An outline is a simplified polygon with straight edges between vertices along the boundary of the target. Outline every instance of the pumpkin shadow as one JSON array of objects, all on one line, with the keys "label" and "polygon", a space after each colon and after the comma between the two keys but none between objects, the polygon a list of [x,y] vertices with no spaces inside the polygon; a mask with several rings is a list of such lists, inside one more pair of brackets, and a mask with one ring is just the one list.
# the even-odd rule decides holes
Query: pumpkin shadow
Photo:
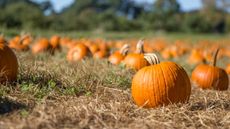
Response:
[{"label": "pumpkin shadow", "polygon": [[22,109],[26,109],[27,107],[26,105],[21,103],[10,100],[9,99],[0,97],[0,115],[3,115],[14,111]]},{"label": "pumpkin shadow", "polygon": [[230,101],[214,100],[210,101],[209,101],[205,103],[206,102],[200,102],[192,103],[190,107],[188,109],[191,111],[208,110],[221,109],[228,111],[230,111]]}]

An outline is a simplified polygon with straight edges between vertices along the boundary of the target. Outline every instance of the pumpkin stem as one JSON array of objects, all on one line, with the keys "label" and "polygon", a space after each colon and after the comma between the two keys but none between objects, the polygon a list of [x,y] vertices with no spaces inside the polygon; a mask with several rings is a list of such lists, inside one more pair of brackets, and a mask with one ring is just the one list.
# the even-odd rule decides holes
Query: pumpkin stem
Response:
[{"label": "pumpkin stem", "polygon": [[25,34],[27,35],[22,36],[19,41],[19,44],[22,44],[24,40],[28,37],[29,37],[29,34]]},{"label": "pumpkin stem", "polygon": [[213,60],[213,66],[216,66],[217,58],[218,54],[220,49],[218,47],[214,55]]},{"label": "pumpkin stem", "polygon": [[128,51],[130,47],[128,44],[125,44],[125,46],[124,44],[120,50],[120,52],[123,56],[127,55]]},{"label": "pumpkin stem", "polygon": [[144,52],[144,40],[142,39],[138,41],[136,48],[136,53],[141,54],[145,53]]},{"label": "pumpkin stem", "polygon": [[144,58],[148,61],[148,63],[152,65],[159,64],[160,62],[160,61],[156,54],[154,53],[146,53],[148,54],[144,54]]}]

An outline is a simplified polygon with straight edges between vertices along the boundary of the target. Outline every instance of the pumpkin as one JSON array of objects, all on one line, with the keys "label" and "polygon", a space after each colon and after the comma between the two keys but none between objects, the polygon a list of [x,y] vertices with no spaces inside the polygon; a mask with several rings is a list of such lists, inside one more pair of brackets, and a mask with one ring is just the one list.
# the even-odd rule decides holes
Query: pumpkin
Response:
[{"label": "pumpkin", "polygon": [[50,45],[52,49],[60,49],[60,40],[61,38],[59,36],[55,35],[51,37],[50,40]]},{"label": "pumpkin", "polygon": [[191,53],[191,54],[188,59],[188,63],[192,64],[196,64],[207,61],[205,60],[202,53],[197,49],[193,49]]},{"label": "pumpkin", "polygon": [[30,35],[26,35],[19,37],[17,36],[10,41],[8,46],[13,49],[17,50],[18,51],[25,51],[29,50],[29,45],[31,42],[31,41],[30,37],[31,39]]},{"label": "pumpkin", "polygon": [[93,43],[94,44],[90,44],[88,47],[91,53],[94,54],[98,51],[100,50],[97,44]]},{"label": "pumpkin", "polygon": [[97,59],[101,59],[106,57],[107,53],[105,50],[101,50],[97,51],[97,52],[93,54],[93,57]]},{"label": "pumpkin", "polygon": [[121,51],[117,51],[110,55],[108,59],[111,64],[113,64],[117,65],[121,63],[121,61],[123,61],[128,52],[129,48],[129,46],[130,45],[127,44],[123,45],[123,47],[119,50]]},{"label": "pumpkin", "polygon": [[67,60],[71,62],[77,61],[81,60],[88,55],[89,51],[87,46],[81,43],[78,43],[80,44],[76,44],[73,48],[70,49],[67,55]]},{"label": "pumpkin", "polygon": [[46,38],[42,38],[40,39],[34,44],[32,48],[32,52],[33,54],[37,54],[41,52],[43,52],[49,49],[50,47],[49,40]]},{"label": "pumpkin", "polygon": [[230,64],[228,64],[226,68],[227,75],[228,74],[230,74]]},{"label": "pumpkin", "polygon": [[192,78],[191,78],[194,83],[198,85],[197,86],[203,89],[209,89],[222,90],[226,90],[228,89],[229,79],[228,81],[228,76],[225,70],[216,66],[217,57],[219,50],[218,48],[214,55],[213,61],[213,65],[203,64],[197,66],[192,73]]},{"label": "pumpkin", "polygon": [[5,83],[7,81],[16,81],[17,77],[18,69],[18,62],[16,56],[12,50],[5,44],[5,40],[4,42],[0,42],[0,83]]},{"label": "pumpkin", "polygon": [[155,54],[145,54],[145,58],[151,65],[143,68],[138,71],[134,76],[132,80],[131,92],[134,102],[139,106],[147,108],[152,108],[160,106],[165,106],[172,103],[184,103],[188,101],[190,97],[191,91],[191,86],[189,78],[185,70],[180,66],[173,62],[160,62],[158,58]]},{"label": "pumpkin", "polygon": [[138,70],[148,65],[148,63],[144,58],[144,52],[143,47],[144,43],[143,40],[140,40],[137,44],[136,49],[136,53],[131,53],[126,56],[124,60],[124,63],[126,67],[131,69]]}]

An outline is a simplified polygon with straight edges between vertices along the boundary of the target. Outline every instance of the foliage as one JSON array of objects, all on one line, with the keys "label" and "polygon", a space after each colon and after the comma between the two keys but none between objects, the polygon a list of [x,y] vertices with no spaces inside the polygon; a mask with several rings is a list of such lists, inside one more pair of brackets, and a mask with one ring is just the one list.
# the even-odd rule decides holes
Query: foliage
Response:
[{"label": "foliage", "polygon": [[[38,3],[36,0],[2,0],[0,3],[1,10],[0,19],[0,24],[6,28],[26,28],[49,29],[58,31],[81,30],[93,30],[116,31],[137,31],[142,30],[155,31],[159,30],[176,32],[180,31],[185,32],[200,32],[204,33],[213,32],[225,32],[229,30],[229,15],[226,11],[229,6],[220,7],[216,6],[213,6],[212,2],[207,1],[203,1],[204,7],[200,10],[185,13],[181,10],[180,5],[177,0],[158,0],[153,4],[138,4],[131,0],[77,0],[70,6],[57,13],[53,11],[53,8],[51,3],[47,1]],[[226,5],[228,4],[223,4],[225,0],[222,0],[222,4],[220,2],[219,5]]]}]

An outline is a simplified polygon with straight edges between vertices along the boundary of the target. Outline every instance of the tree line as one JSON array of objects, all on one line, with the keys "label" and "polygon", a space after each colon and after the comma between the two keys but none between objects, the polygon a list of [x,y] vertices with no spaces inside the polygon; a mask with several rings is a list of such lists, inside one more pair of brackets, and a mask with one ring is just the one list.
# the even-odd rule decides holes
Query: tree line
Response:
[{"label": "tree line", "polygon": [[49,1],[40,2],[28,0],[1,0],[0,3],[1,10],[0,17],[0,26],[7,28],[12,28],[47,29],[58,31],[64,31],[81,30],[86,31],[91,30],[114,31],[155,31],[180,32],[195,32],[206,33],[213,32],[222,33],[230,31],[230,17],[229,12],[230,2],[227,0],[202,0],[203,6],[201,9],[188,12],[181,11],[181,6],[177,0],[156,0],[153,4],[145,3],[138,3],[133,0],[75,0],[73,4],[58,13],[54,11],[53,6]]}]

